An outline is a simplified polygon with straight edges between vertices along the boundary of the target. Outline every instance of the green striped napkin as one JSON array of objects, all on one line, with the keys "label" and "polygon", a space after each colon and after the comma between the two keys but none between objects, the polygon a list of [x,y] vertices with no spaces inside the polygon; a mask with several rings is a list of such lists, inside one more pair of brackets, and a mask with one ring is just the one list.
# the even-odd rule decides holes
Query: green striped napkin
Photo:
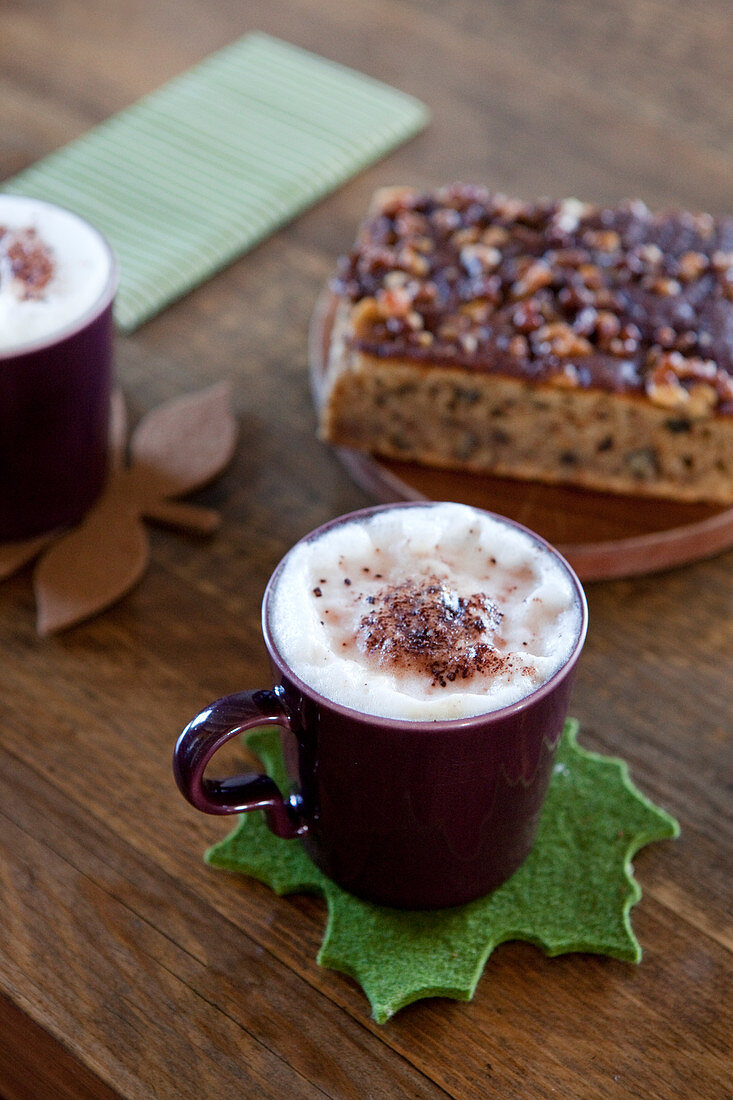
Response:
[{"label": "green striped napkin", "polygon": [[5,183],[0,189],[55,202],[84,216],[107,235],[117,254],[121,272],[115,319],[124,331],[132,330],[427,124],[427,109],[415,99],[373,79],[258,32],[243,37]]}]

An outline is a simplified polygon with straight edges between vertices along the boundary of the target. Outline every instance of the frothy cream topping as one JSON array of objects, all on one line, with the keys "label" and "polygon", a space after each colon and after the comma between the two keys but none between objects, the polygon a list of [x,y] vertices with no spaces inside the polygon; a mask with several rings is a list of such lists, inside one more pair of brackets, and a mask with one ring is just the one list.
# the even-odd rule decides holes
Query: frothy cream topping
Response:
[{"label": "frothy cream topping", "polygon": [[321,694],[345,706],[377,715],[418,720],[456,719],[495,710],[520,700],[550,678],[572,653],[581,627],[581,610],[571,578],[562,563],[522,530],[463,505],[447,503],[386,510],[337,526],[296,546],[287,556],[269,603],[269,626],[280,652],[296,674]]},{"label": "frothy cream topping", "polygon": [[112,260],[108,247],[99,233],[90,225],[69,211],[22,196],[0,195],[0,354],[19,351],[70,329],[93,309],[107,289],[112,272]]}]

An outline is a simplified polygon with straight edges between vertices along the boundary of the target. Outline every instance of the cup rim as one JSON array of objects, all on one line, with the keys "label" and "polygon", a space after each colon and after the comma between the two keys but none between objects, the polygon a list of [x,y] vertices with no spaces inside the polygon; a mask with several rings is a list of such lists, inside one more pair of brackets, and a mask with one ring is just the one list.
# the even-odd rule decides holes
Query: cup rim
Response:
[{"label": "cup rim", "polygon": [[96,225],[75,211],[61,204],[15,192],[3,191],[0,195],[0,205],[3,198],[20,199],[70,215],[86,225],[99,239],[108,257],[109,263],[108,277],[99,295],[86,311],[68,324],[51,334],[6,350],[0,349],[0,361],[4,362],[53,347],[84,330],[91,322],[101,316],[115,298],[119,285],[119,266],[116,255],[108,238]]},{"label": "cup rim", "polygon": [[279,651],[269,627],[268,612],[274,589],[287,559],[296,546],[310,541],[336,526],[384,511],[399,508],[428,507],[450,502],[426,500],[422,501],[412,500],[373,505],[337,516],[309,532],[297,541],[279,561],[267,584],[262,602],[261,619],[263,637],[269,654],[283,676],[297,687],[303,694],[352,722],[361,722],[367,725],[377,724],[389,730],[407,730],[415,733],[470,730],[488,722],[494,724],[518,714],[539,702],[554,690],[556,686],[572,672],[581,654],[587,635],[589,617],[586,595],[577,574],[565,557],[550,543],[536,532],[515,520],[498,513],[473,505],[467,506],[525,534],[547,551],[564,567],[574,589],[580,610],[581,620],[577,638],[568,657],[551,676],[531,692],[515,702],[499,708],[453,719],[418,719],[396,718],[362,711],[334,701],[314,688],[295,673]]}]

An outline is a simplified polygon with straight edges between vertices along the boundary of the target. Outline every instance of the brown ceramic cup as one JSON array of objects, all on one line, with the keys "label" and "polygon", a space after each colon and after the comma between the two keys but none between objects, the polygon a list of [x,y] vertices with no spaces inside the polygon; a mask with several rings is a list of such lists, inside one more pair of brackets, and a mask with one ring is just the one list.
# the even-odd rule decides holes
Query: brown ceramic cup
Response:
[{"label": "brown ceramic cup", "polygon": [[113,302],[118,281],[114,257],[104,237],[80,218],[53,205],[9,196],[0,196],[0,228],[11,204],[28,203],[28,226],[33,226],[37,210],[69,220],[68,249],[74,250],[73,226],[97,240],[104,273],[96,276],[97,289],[88,305],[77,315],[61,319],[53,331],[5,346],[0,339],[0,542],[30,538],[79,521],[101,493],[107,477],[113,338]]},{"label": "brown ceramic cup", "polygon": [[[218,700],[193,719],[179,737],[173,759],[174,776],[182,793],[197,809],[210,814],[230,814],[262,809],[271,830],[280,837],[298,838],[313,862],[344,889],[364,899],[392,907],[429,909],[459,905],[489,893],[512,875],[531,851],[568,705],[574,670],[586,636],[587,608],[583,589],[571,568],[552,547],[531,532],[526,533],[566,570],[580,614],[580,629],[568,659],[551,678],[512,706],[467,718],[441,721],[414,721],[379,717],[337,704],[317,692],[294,673],[279,651],[270,622],[270,600],[285,558],[270,579],[263,601],[262,628],[273,671],[273,687],[234,694]],[[207,764],[223,744],[249,728],[272,723],[280,726],[291,791],[284,797],[267,775],[242,775],[221,779],[204,777]],[[381,510],[368,509],[335,520],[307,537],[312,538],[334,525]],[[417,505],[406,503],[386,507],[410,508]]]}]

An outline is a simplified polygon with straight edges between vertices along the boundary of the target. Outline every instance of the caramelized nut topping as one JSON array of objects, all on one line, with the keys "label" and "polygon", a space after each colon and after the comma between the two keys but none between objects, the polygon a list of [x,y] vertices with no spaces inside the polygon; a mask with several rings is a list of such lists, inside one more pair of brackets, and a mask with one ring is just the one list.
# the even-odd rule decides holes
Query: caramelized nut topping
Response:
[{"label": "caramelized nut topping", "polygon": [[596,332],[598,337],[598,342],[601,347],[605,347],[613,338],[617,337],[621,327],[621,323],[617,315],[607,310],[600,310],[597,314]]},{"label": "caramelized nut topping", "polygon": [[613,230],[589,230],[584,236],[584,240],[590,248],[606,253],[617,251],[621,245],[621,240],[619,234]]},{"label": "caramelized nut topping", "polygon": [[501,253],[497,248],[479,243],[474,243],[461,248],[460,257],[463,267],[471,274],[480,274],[484,271],[492,270],[498,266],[501,261]]},{"label": "caramelized nut topping", "polygon": [[517,358],[526,358],[529,353],[529,344],[525,336],[519,334],[511,338],[508,348],[509,354]]},{"label": "caramelized nut topping", "polygon": [[644,280],[644,285],[657,294],[667,297],[678,295],[682,289],[678,280],[666,277],[661,277],[656,279]]},{"label": "caramelized nut topping", "polygon": [[355,305],[352,315],[352,330],[355,338],[368,337],[376,322],[384,321],[386,315],[375,298],[364,298]]},{"label": "caramelized nut topping", "polygon": [[468,185],[452,185],[427,194],[405,189],[394,194],[362,228],[353,251],[342,259],[333,288],[354,303],[350,340],[357,348],[378,357],[459,364],[474,370],[502,372],[563,385],[645,392],[654,403],[695,415],[733,411],[733,219],[714,219],[705,214],[673,213],[653,214],[639,201],[604,210],[571,199],[530,203]]},{"label": "caramelized nut topping", "polygon": [[483,231],[481,238],[482,243],[489,246],[500,248],[508,243],[510,239],[509,231],[504,227],[497,225],[492,225]]},{"label": "caramelized nut topping", "polygon": [[550,285],[553,278],[551,269],[544,260],[538,260],[527,267],[520,279],[514,282],[511,288],[511,294],[514,299],[521,299],[530,296],[543,287]]},{"label": "caramelized nut topping", "polygon": [[541,354],[551,354],[560,358],[567,358],[577,356],[586,356],[592,352],[592,345],[583,337],[579,335],[566,322],[554,322],[545,325],[534,334],[533,342],[536,350]]},{"label": "caramelized nut topping", "polygon": [[579,377],[577,369],[573,363],[565,363],[559,371],[551,376],[549,380],[551,384],[560,388],[571,389],[579,387]]},{"label": "caramelized nut topping", "polygon": [[677,277],[684,282],[690,282],[700,277],[707,268],[709,264],[708,258],[703,254],[699,252],[688,251],[682,254],[679,258],[677,264]]},{"label": "caramelized nut topping", "polygon": [[721,371],[713,360],[706,360],[696,357],[684,357],[678,350],[652,356],[653,368],[646,381],[646,390],[653,403],[665,408],[684,412],[692,418],[704,417],[710,413],[720,401],[733,401],[733,380],[727,372]]}]

